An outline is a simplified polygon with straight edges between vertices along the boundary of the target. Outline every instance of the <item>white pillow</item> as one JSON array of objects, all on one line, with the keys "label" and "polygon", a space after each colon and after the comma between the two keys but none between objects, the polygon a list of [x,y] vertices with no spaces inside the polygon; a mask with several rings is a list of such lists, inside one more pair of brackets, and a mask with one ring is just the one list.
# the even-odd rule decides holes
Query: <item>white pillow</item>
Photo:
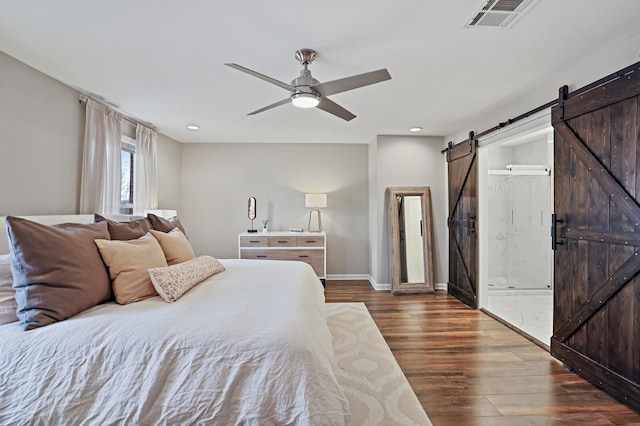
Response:
[{"label": "white pillow", "polygon": [[149,275],[154,288],[157,292],[165,301],[170,303],[175,301],[192,288],[209,277],[225,270],[224,266],[216,259],[210,256],[202,256],[177,264],[169,266],[149,269]]},{"label": "white pillow", "polygon": [[16,314],[17,304],[15,300],[15,290],[12,288],[13,278],[10,267],[10,254],[5,254],[0,256],[0,324],[5,324],[18,321],[17,315]]}]

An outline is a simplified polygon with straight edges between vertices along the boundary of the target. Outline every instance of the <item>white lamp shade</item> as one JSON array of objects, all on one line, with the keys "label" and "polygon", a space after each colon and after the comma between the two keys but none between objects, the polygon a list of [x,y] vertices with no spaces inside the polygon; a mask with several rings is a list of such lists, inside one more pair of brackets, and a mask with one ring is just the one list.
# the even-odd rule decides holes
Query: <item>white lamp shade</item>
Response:
[{"label": "white lamp shade", "polygon": [[314,194],[305,194],[305,208],[327,208],[327,193],[316,193]]},{"label": "white lamp shade", "polygon": [[165,209],[157,209],[155,210],[145,210],[145,214],[149,214],[150,213],[163,218],[168,218],[172,217],[177,216],[177,210]]}]

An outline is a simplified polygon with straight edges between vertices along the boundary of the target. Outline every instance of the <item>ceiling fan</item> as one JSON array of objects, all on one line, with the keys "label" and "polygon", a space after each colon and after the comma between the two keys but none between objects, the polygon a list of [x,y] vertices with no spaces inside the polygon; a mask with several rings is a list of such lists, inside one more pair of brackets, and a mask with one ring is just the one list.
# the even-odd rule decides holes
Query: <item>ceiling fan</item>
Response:
[{"label": "ceiling fan", "polygon": [[295,52],[295,57],[303,67],[299,76],[288,84],[259,73],[234,63],[225,63],[225,65],[263,80],[289,91],[290,96],[282,100],[252,112],[247,115],[254,115],[290,102],[295,106],[302,108],[311,108],[316,107],[347,121],[351,120],[357,116],[326,97],[328,96],[392,79],[386,68],[353,76],[322,83],[311,76],[311,71],[307,68],[317,56],[316,50],[308,49],[301,49]]}]

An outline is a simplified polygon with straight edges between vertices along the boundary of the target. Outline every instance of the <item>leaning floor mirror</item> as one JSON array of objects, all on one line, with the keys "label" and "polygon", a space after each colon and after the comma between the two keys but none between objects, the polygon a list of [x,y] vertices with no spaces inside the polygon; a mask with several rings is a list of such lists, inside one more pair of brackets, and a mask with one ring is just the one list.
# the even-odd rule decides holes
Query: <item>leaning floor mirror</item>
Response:
[{"label": "leaning floor mirror", "polygon": [[433,249],[433,232],[430,187],[391,187],[386,189],[385,198],[387,206],[388,218],[391,283],[391,293],[396,294],[434,292]]}]

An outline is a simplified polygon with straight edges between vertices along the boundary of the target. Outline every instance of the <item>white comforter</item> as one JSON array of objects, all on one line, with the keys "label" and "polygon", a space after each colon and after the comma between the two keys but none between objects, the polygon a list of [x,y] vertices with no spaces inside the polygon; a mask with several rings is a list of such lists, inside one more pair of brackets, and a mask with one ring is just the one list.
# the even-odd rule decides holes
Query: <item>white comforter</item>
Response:
[{"label": "white comforter", "polygon": [[348,404],[333,372],[333,355],[331,339],[326,323],[322,287],[309,265],[297,262],[223,260],[227,270],[198,285],[172,305],[157,297],[124,306],[111,303],[97,306],[65,321],[26,332],[21,331],[16,323],[0,326],[0,424],[71,424],[176,425],[199,424],[242,425],[343,425],[349,422]]}]

